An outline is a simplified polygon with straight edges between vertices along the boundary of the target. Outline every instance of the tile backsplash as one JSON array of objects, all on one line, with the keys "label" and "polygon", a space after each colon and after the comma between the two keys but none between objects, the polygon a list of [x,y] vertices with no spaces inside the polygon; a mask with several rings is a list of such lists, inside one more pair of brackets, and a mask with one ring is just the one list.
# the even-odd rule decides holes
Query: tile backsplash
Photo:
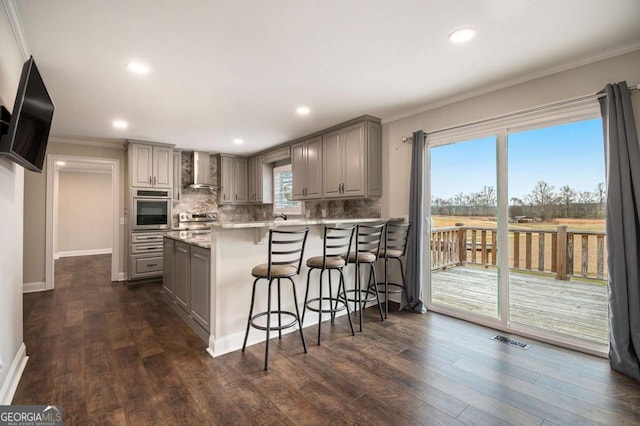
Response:
[{"label": "tile backsplash", "polygon": [[[225,222],[241,222],[270,219],[272,215],[273,204],[217,205],[217,163],[218,157],[212,155],[210,163],[210,179],[213,189],[195,189],[187,186],[182,189],[180,201],[173,205],[173,226],[178,227],[178,215],[182,212],[200,213],[211,212],[218,212],[218,220]],[[305,201],[306,214],[310,218],[322,218],[324,213],[324,217],[333,218],[358,218],[381,217],[381,204],[379,198],[366,198],[364,199],[328,200]],[[193,152],[182,152],[182,179],[183,185],[193,182]]]}]

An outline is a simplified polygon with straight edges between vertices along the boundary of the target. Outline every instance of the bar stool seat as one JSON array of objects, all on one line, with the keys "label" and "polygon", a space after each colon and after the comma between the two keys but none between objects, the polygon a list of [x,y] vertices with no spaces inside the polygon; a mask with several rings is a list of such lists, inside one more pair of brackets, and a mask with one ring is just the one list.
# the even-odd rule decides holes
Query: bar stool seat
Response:
[{"label": "bar stool seat", "polygon": [[369,263],[374,262],[377,258],[376,254],[370,253],[356,253],[358,254],[351,252],[353,253],[349,253],[348,258],[348,262],[351,263],[355,263],[356,261],[356,256],[357,258],[357,262],[360,263]]},{"label": "bar stool seat", "polygon": [[[299,312],[295,283],[291,277],[299,274],[309,229],[308,227],[301,230],[282,230],[270,229],[269,234],[268,263],[260,264],[252,268],[251,274],[254,278],[251,302],[242,351],[243,353],[246,347],[250,328],[252,327],[266,332],[264,371],[268,369],[268,360],[270,333],[277,330],[279,339],[284,329],[298,325],[304,352],[307,353],[307,348],[302,329],[302,322]],[[257,283],[261,280],[268,280],[267,305],[265,311],[254,313]],[[291,286],[295,311],[285,310],[281,305],[281,279],[289,280]],[[272,284],[277,283],[277,309],[272,309]],[[272,316],[277,316],[277,325],[272,325]],[[287,322],[283,321],[283,317],[288,320]]]},{"label": "bar stool seat", "polygon": [[[346,309],[351,333],[355,335],[348,305],[344,280],[343,268],[347,263],[345,259],[349,253],[356,225],[348,227],[334,227],[324,226],[324,242],[323,255],[308,258],[306,264],[309,269],[307,276],[307,284],[302,319],[304,319],[307,309],[318,313],[318,345],[320,345],[321,335],[322,314],[327,313],[331,315],[331,323],[334,323],[336,313]],[[318,283],[319,293],[318,297],[309,299],[309,294],[311,274],[315,269],[320,271]],[[337,293],[333,294],[331,275],[331,271],[338,271],[340,278]],[[323,273],[328,270],[329,295],[323,293]]]},{"label": "bar stool seat", "polygon": [[[341,257],[333,256],[326,258],[326,263],[324,267],[326,269],[336,269],[344,267],[346,263],[345,259]],[[311,268],[323,268],[323,264],[325,263],[325,258],[322,256],[317,256],[306,259],[306,265]]]},{"label": "bar stool seat", "polygon": [[[294,276],[298,273],[296,267],[292,265],[273,265],[271,271],[271,278],[286,278]],[[261,264],[254,267],[251,272],[252,276],[259,278],[269,278],[269,264]]]}]

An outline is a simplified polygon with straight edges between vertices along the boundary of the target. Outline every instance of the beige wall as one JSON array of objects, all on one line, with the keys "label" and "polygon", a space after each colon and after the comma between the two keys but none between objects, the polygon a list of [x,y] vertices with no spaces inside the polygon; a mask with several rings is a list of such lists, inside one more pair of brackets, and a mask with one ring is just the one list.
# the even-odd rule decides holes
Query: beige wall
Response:
[{"label": "beige wall", "polygon": [[61,170],[59,174],[58,207],[58,221],[57,252],[71,252],[105,250],[111,250],[113,242],[112,236],[113,220],[112,193],[111,183],[112,179],[111,173],[96,173],[72,171],[68,172]]},{"label": "beige wall", "polygon": [[[408,214],[411,149],[410,143],[401,143],[401,136],[411,136],[414,131],[422,130],[426,132],[462,124],[577,97],[596,93],[603,89],[606,84],[626,80],[628,84],[640,84],[640,50],[631,53],[576,68],[489,93],[439,108],[416,114],[391,122],[383,122],[383,184],[382,215],[389,217],[401,217]],[[634,90],[633,95],[636,123],[640,123],[640,94]]]},{"label": "beige wall", "polygon": [[[42,174],[25,174],[25,199],[24,203],[25,209],[24,255],[25,259],[24,266],[24,283],[45,282],[45,224],[46,180],[46,163]],[[87,157],[119,160],[120,180],[119,184],[120,196],[120,217],[124,217],[126,205],[125,201],[126,153],[121,144],[114,144],[113,148],[109,147],[54,142],[49,144],[46,155],[64,155],[80,157]],[[119,272],[126,272],[125,265],[125,225],[120,225],[120,245]]]},{"label": "beige wall", "polygon": [[[9,385],[17,376],[21,358],[21,347],[23,342],[22,277],[23,247],[22,229],[23,225],[23,193],[25,172],[23,168],[4,158],[0,158],[0,235],[2,239],[0,246],[0,405],[10,404],[12,395]],[[19,50],[4,8],[0,6],[0,104],[12,111],[24,59]],[[17,365],[12,365],[16,361]]]}]

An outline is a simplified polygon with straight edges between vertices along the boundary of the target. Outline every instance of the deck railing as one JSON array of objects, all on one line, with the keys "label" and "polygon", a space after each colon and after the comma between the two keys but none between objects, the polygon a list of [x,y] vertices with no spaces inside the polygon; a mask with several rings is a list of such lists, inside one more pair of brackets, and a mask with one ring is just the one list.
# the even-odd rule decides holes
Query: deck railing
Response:
[{"label": "deck railing", "polygon": [[[509,262],[511,269],[553,275],[560,280],[567,280],[571,277],[578,277],[602,280],[606,279],[605,249],[605,231],[586,231],[570,230],[564,224],[552,230],[518,228],[509,230],[510,245]],[[454,226],[433,229],[431,233],[431,260],[432,270],[471,264],[488,267],[497,265],[497,247],[494,243],[497,239],[497,229],[489,227]]]}]

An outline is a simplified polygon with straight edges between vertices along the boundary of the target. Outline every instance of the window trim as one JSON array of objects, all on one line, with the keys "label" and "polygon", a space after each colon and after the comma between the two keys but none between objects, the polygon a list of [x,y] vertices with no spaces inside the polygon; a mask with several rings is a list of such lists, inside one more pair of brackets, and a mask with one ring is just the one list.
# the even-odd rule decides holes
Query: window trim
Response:
[{"label": "window trim", "polygon": [[287,215],[302,216],[304,213],[304,203],[301,201],[295,201],[298,203],[298,207],[286,207],[278,208],[276,204],[277,197],[276,196],[276,190],[277,174],[283,172],[292,170],[292,164],[284,164],[286,165],[277,166],[273,168],[273,183],[272,187],[273,199],[273,213],[276,214],[283,213]]}]

